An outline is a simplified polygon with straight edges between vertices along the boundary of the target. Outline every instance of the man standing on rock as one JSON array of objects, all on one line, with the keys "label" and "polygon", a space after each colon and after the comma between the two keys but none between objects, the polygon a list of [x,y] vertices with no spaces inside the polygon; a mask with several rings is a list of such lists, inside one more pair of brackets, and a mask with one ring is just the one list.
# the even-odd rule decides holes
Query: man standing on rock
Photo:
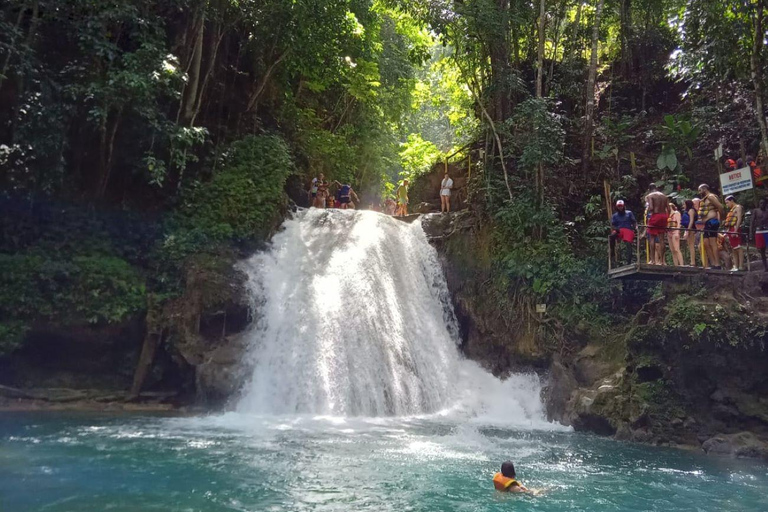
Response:
[{"label": "man standing on rock", "polygon": [[750,226],[750,230],[756,246],[760,252],[762,261],[764,266],[764,271],[768,272],[768,264],[766,261],[766,243],[768,235],[768,201],[764,198],[759,201],[758,208],[752,211],[752,217]]},{"label": "man standing on rock", "polygon": [[649,243],[650,257],[650,263],[657,265],[664,265],[664,232],[666,231],[669,215],[669,201],[666,195],[659,190],[653,182],[649,187],[649,192],[646,196],[647,210],[649,214],[647,218],[647,234]]},{"label": "man standing on rock", "polygon": [[443,179],[441,183],[440,193],[441,205],[441,213],[450,212],[450,206],[451,192],[453,185],[453,180],[449,176],[447,169],[446,170]]}]

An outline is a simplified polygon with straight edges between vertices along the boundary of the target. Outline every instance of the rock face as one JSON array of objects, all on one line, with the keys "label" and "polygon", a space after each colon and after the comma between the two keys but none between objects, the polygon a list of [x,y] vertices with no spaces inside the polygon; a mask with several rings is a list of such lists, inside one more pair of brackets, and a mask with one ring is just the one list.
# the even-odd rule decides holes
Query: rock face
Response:
[{"label": "rock face", "polygon": [[728,435],[718,435],[707,440],[703,443],[702,448],[706,453],[733,457],[758,458],[768,460],[768,442],[760,439],[751,432],[740,432],[740,433]]},{"label": "rock face", "polygon": [[532,332],[530,325],[505,306],[505,299],[490,284],[495,277],[490,255],[491,234],[486,223],[479,223],[468,210],[455,213],[425,215],[421,224],[440,256],[461,329],[463,353],[501,377],[514,369],[540,370],[548,375],[545,396],[549,418],[575,428],[625,440],[662,445],[699,447],[712,454],[764,457],[768,427],[768,277],[755,273],[742,279],[725,278],[664,284],[662,298],[646,303],[633,320],[615,325],[610,333],[599,340],[579,333],[567,333],[568,337],[577,341],[565,351],[554,350]]},{"label": "rock face", "polygon": [[550,416],[579,430],[588,430],[622,439],[656,444],[699,446],[708,453],[747,457],[765,457],[765,441],[768,437],[768,400],[765,395],[768,385],[768,354],[766,347],[768,329],[760,281],[749,283],[727,281],[709,282],[701,294],[689,295],[690,288],[667,287],[667,296],[645,306],[623,338],[623,358],[612,361],[591,347],[584,348],[569,364],[553,360],[550,371],[550,394],[547,401]]},{"label": "rock face", "polygon": [[[444,163],[436,163],[429,172],[416,178],[409,188],[409,197],[412,211],[419,213],[439,212],[441,205],[439,193],[442,180],[444,176],[445,168]],[[451,198],[451,211],[464,210],[467,206],[467,184],[468,180],[466,176],[467,168],[466,162],[452,163],[448,165],[449,174],[454,183]]]},{"label": "rock face", "polygon": [[251,322],[250,304],[244,285],[246,277],[233,266],[239,255],[226,253],[213,264],[198,265],[193,262],[187,268],[184,294],[163,304],[163,308],[146,316],[140,315],[119,324],[100,324],[77,326],[38,326],[30,332],[23,348],[0,360],[0,386],[7,386],[0,396],[6,401],[30,400],[40,404],[58,404],[68,402],[95,402],[122,401],[127,399],[147,336],[156,335],[159,340],[138,397],[130,397],[143,402],[165,402],[179,405],[198,404],[210,407],[222,407],[239,388],[246,377],[245,346],[242,335]]},{"label": "rock face", "polygon": [[503,293],[489,285],[493,274],[490,257],[491,232],[480,223],[471,211],[465,210],[448,214],[429,214],[422,217],[422,226],[430,241],[438,250],[462,335],[462,351],[470,358],[479,362],[495,375],[503,375],[516,368],[546,368],[550,355],[547,348],[542,347],[536,343],[533,328],[529,326],[521,327],[513,307],[506,307]]}]

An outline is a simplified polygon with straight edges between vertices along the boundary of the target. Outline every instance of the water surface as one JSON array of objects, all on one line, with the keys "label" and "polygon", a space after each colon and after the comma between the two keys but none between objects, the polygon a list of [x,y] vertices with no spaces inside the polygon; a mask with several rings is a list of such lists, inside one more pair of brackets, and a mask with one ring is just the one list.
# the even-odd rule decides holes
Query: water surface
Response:
[{"label": "water surface", "polygon": [[[760,463],[707,457],[697,453],[622,443],[565,431],[542,431],[486,425],[480,420],[452,419],[447,417],[350,419],[300,416],[272,417],[233,414],[206,418],[173,418],[15,413],[0,415],[0,510],[9,512],[182,511],[218,512],[223,511],[529,511],[768,511],[768,468]],[[537,497],[503,495],[494,491],[490,479],[503,459],[514,458],[522,481],[531,487],[549,488],[547,495]]]}]

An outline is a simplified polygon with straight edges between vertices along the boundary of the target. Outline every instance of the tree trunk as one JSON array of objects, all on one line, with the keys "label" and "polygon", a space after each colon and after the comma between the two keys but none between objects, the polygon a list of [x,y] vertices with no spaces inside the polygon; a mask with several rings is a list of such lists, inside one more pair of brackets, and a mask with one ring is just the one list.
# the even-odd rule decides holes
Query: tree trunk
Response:
[{"label": "tree trunk", "polygon": [[630,76],[632,72],[632,57],[631,52],[632,26],[631,10],[632,8],[631,0],[620,0],[620,32],[621,54],[621,76],[626,77]]},{"label": "tree trunk", "polygon": [[761,133],[761,144],[763,155],[763,160],[768,159],[768,129],[764,112],[761,61],[761,53],[764,35],[763,24],[764,7],[763,0],[758,0],[757,9],[754,20],[753,49],[750,61],[752,79],[755,90],[755,105],[757,120],[759,124]]},{"label": "tree trunk", "polygon": [[545,40],[545,4],[546,0],[540,0],[540,8],[538,24],[538,44],[537,65],[536,88],[536,98],[542,98],[543,73],[544,68],[543,63]]},{"label": "tree trunk", "polygon": [[216,63],[219,49],[225,33],[221,26],[217,25],[216,29],[210,38],[210,46],[208,52],[208,60],[202,84],[199,88],[190,121],[190,126],[194,126],[195,121],[201,109],[205,91],[212,76]]},{"label": "tree trunk", "polygon": [[197,21],[195,41],[189,67],[188,76],[188,81],[183,94],[180,109],[179,122],[185,125],[189,125],[194,116],[194,110],[198,95],[198,90],[200,83],[204,37],[205,15],[203,11]]},{"label": "tree trunk", "polygon": [[[543,62],[545,41],[545,0],[540,0],[540,7],[538,29],[538,47],[537,66],[536,89],[536,98],[542,99],[542,91],[544,66]],[[537,198],[540,205],[543,203],[543,176],[544,172],[543,163],[540,161],[537,167],[536,177],[536,181]],[[538,125],[533,128],[538,131]],[[539,138],[542,135],[538,134]]]},{"label": "tree trunk", "polygon": [[499,20],[499,31],[493,31],[489,36],[488,44],[490,57],[491,69],[492,117],[495,122],[502,122],[508,118],[510,113],[510,93],[509,82],[511,71],[509,59],[510,55],[509,32],[509,16],[510,0],[496,0],[497,15]]},{"label": "tree trunk", "polygon": [[583,4],[583,0],[578,0],[578,4],[576,13],[575,18],[573,24],[573,30],[571,42],[569,46],[569,50],[568,54],[564,60],[569,60],[573,59],[575,55],[576,49],[579,45],[579,39],[578,34],[579,34]]},{"label": "tree trunk", "polygon": [[587,84],[586,99],[584,134],[582,156],[582,174],[586,178],[590,162],[590,146],[593,129],[593,119],[595,104],[595,88],[598,54],[598,49],[600,22],[604,0],[597,0],[597,6],[595,14],[592,37],[590,65]]},{"label": "tree trunk", "polygon": [[7,49],[7,54],[1,70],[0,71],[0,89],[2,88],[3,82],[7,74],[12,56],[15,48],[16,36],[21,29],[21,24],[27,8],[25,3],[20,9],[19,13],[16,20],[14,37],[12,38],[9,46]]},{"label": "tree trunk", "polygon": [[109,115],[101,127],[101,179],[97,195],[100,199],[105,195],[111,176],[112,165],[114,145],[116,135],[121,119],[122,110],[118,110],[110,127],[109,120]]},{"label": "tree trunk", "polygon": [[133,380],[128,399],[133,400],[138,398],[146,378],[152,367],[157,349],[162,340],[163,332],[153,332],[148,329],[144,341],[137,365],[135,369]]},{"label": "tree trunk", "polygon": [[249,112],[254,111],[258,101],[274,71],[277,67],[287,55],[288,51],[286,50],[270,64],[260,82],[249,98],[246,111]]},{"label": "tree trunk", "polygon": [[557,54],[561,37],[561,30],[563,19],[564,19],[567,7],[567,0],[562,0],[560,7],[556,13],[555,20],[553,38],[553,48],[550,62],[549,71],[543,93],[544,95],[548,95],[551,88],[551,84],[554,74],[554,65],[557,58]]}]

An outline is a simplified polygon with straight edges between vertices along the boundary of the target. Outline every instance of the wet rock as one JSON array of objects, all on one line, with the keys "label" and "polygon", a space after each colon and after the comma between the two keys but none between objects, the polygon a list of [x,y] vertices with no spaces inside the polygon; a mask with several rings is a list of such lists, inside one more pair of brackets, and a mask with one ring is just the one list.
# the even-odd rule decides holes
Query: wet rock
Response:
[{"label": "wet rock", "polygon": [[717,435],[707,440],[703,443],[702,448],[707,454],[744,458],[757,458],[768,460],[768,442],[759,438],[754,434],[750,432],[742,432],[734,434],[723,434]]},{"label": "wet rock", "polygon": [[551,364],[547,381],[547,386],[545,390],[545,399],[548,421],[556,421],[565,425],[570,425],[570,421],[567,413],[567,406],[574,391],[579,387],[578,382],[571,371],[564,365],[559,356],[556,356]]},{"label": "wet rock", "polygon": [[239,392],[248,376],[250,367],[247,363],[247,342],[243,336],[237,336],[227,340],[225,344],[206,354],[204,361],[196,367],[196,385],[198,402],[210,406],[220,407],[224,405]]},{"label": "wet rock", "polygon": [[439,211],[439,207],[436,207],[433,203],[421,202],[411,209],[415,213],[425,214],[434,212]]},{"label": "wet rock", "polygon": [[601,347],[595,344],[589,344],[576,355],[572,364],[575,377],[581,386],[591,386],[599,380],[616,371],[616,368],[601,357]]}]

